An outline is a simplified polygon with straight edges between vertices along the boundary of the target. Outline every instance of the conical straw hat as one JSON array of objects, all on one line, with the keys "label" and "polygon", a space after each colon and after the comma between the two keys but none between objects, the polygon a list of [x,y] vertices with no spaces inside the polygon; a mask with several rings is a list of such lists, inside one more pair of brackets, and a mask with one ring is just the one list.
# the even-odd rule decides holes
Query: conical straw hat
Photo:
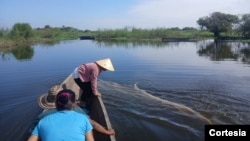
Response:
[{"label": "conical straw hat", "polygon": [[61,90],[62,90],[62,87],[60,85],[56,85],[52,87],[51,87],[48,93],[41,95],[38,99],[38,103],[41,108],[46,109],[56,108],[55,104],[56,98],[57,93]]},{"label": "conical straw hat", "polygon": [[114,68],[110,59],[109,58],[105,58],[107,59],[104,59],[96,61],[97,64],[103,68],[109,70],[110,71],[114,71]]}]

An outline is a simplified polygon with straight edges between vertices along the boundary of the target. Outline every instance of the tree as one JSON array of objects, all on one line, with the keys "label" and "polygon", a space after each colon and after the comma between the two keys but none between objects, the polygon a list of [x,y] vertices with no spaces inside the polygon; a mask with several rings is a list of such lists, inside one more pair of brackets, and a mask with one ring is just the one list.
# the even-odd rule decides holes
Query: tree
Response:
[{"label": "tree", "polygon": [[244,14],[241,19],[240,22],[239,30],[242,34],[242,36],[246,38],[250,38],[250,14]]},{"label": "tree", "polygon": [[45,28],[46,29],[50,29],[51,28],[50,25],[45,25],[44,29]]},{"label": "tree", "polygon": [[27,39],[31,37],[32,37],[33,33],[32,35],[32,30],[31,26],[27,23],[16,23],[13,27],[10,33],[11,38],[14,39],[18,39],[22,38]]},{"label": "tree", "polygon": [[231,32],[233,28],[233,25],[238,23],[239,22],[239,18],[237,16],[229,14],[226,14],[218,12],[214,12],[209,16],[203,17],[198,19],[197,22],[201,27],[202,30],[204,27],[211,32],[213,32],[215,37],[217,38],[219,37],[221,32]]}]

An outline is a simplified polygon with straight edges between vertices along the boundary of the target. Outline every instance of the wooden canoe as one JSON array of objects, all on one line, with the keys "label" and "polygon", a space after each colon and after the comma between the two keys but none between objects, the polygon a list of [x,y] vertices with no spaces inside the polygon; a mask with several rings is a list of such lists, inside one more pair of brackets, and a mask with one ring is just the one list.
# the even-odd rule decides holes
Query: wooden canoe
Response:
[{"label": "wooden canoe", "polygon": [[80,36],[80,38],[79,36],[80,40],[95,40],[95,37],[91,36]]},{"label": "wooden canoe", "polygon": [[[94,105],[91,109],[96,112],[91,112],[90,114],[90,118],[94,120],[100,124],[108,129],[110,129],[112,128],[107,111],[105,106],[101,97],[95,97],[95,98],[92,105]],[[77,84],[75,83],[73,78],[72,75],[70,75],[60,84],[63,89],[70,89],[74,91],[76,95],[76,98],[79,99],[79,94],[80,96],[81,91]],[[113,135],[106,135],[98,132],[94,130],[93,131],[95,141],[116,141],[115,136]]]}]

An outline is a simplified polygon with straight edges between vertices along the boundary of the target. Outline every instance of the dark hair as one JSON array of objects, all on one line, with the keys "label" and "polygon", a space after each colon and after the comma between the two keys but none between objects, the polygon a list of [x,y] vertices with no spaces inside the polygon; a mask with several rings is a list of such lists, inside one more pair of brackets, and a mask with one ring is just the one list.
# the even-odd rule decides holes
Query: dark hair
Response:
[{"label": "dark hair", "polygon": [[75,101],[75,94],[72,90],[68,89],[64,89],[64,90],[59,91],[56,98],[56,107],[58,110],[62,110],[69,109],[69,110],[73,108]]}]

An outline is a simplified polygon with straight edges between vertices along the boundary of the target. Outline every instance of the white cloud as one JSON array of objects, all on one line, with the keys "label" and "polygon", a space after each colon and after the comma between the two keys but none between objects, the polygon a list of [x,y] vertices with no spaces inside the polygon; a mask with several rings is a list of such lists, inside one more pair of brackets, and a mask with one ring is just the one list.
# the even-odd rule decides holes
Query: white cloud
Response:
[{"label": "white cloud", "polygon": [[219,12],[236,15],[250,13],[250,0],[139,0],[136,5],[132,5],[126,11],[122,12],[118,12],[123,14],[115,15],[107,15],[107,17],[103,17],[98,19],[94,19],[86,21],[85,24],[91,26],[90,29],[95,27],[106,28],[122,28],[126,26],[132,26],[140,28],[174,27],[198,27],[196,22],[200,17],[207,16],[214,12]]},{"label": "white cloud", "polygon": [[132,7],[123,15],[120,17],[113,18],[111,19],[107,18],[102,20],[103,25],[115,27],[122,27],[127,25],[132,26],[144,28],[169,27],[182,27],[189,26],[196,27],[198,26],[196,22],[200,17],[207,16],[212,13],[217,11],[230,14],[244,14],[249,12],[250,8],[250,0],[141,0],[139,4]]}]

